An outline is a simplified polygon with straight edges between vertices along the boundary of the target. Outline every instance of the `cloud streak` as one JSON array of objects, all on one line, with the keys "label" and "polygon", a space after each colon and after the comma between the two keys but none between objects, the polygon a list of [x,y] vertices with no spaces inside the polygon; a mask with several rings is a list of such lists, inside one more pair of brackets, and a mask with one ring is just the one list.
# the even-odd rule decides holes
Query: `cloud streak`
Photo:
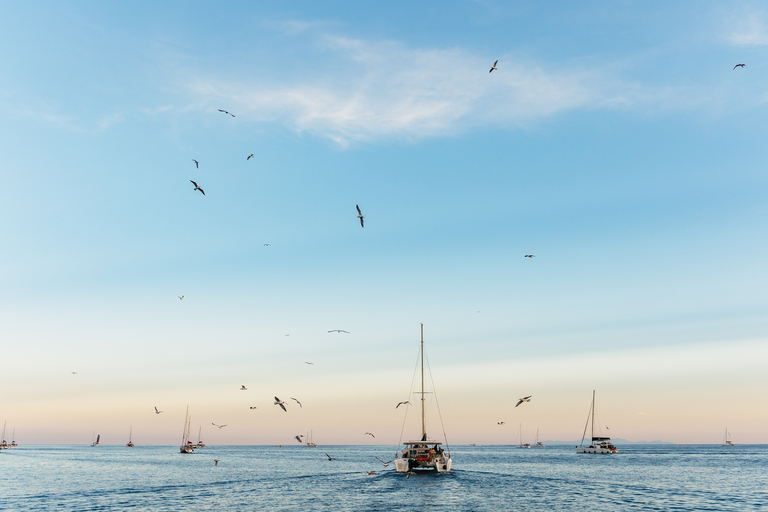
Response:
[{"label": "cloud streak", "polygon": [[499,71],[487,73],[495,57],[477,56],[460,49],[412,49],[399,42],[383,41],[374,42],[325,34],[319,38],[320,49],[331,55],[334,64],[280,83],[227,83],[212,79],[199,78],[191,87],[197,103],[226,104],[240,116],[256,121],[279,122],[298,132],[305,132],[333,140],[342,145],[391,138],[412,140],[425,137],[448,136],[474,127],[493,126],[524,126],[573,109],[625,108],[656,94],[637,86],[616,81],[608,68],[549,70],[545,67],[508,54],[499,56]]}]

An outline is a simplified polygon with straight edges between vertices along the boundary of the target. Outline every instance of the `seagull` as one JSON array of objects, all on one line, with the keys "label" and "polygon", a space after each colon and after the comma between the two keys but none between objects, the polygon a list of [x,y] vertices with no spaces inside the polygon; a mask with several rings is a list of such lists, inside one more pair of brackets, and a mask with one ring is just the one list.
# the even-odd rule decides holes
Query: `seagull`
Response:
[{"label": "seagull", "polygon": [[302,406],[300,401],[298,399],[291,397],[289,397],[293,400],[297,402],[300,406],[300,408],[303,408],[303,406]]},{"label": "seagull", "polygon": [[258,408],[255,406],[250,406],[250,410],[253,410]]},{"label": "seagull", "polygon": [[199,161],[195,160],[197,159],[192,159],[195,163],[196,164],[196,168],[199,168]]},{"label": "seagull", "polygon": [[306,361],[304,363],[308,365],[314,365],[314,363]]},{"label": "seagull", "polygon": [[246,386],[245,385],[241,385],[240,391],[241,390],[247,390]]},{"label": "seagull", "polygon": [[184,299],[184,295],[177,297],[180,299],[178,300],[182,300]]},{"label": "seagull", "polygon": [[77,372],[73,372],[75,371],[71,372],[71,374],[77,374]]},{"label": "seagull", "polygon": [[374,438],[375,438],[375,435],[373,433],[367,432],[363,434],[365,435],[369,435]]},{"label": "seagull", "polygon": [[275,400],[274,405],[279,405],[286,413],[287,411],[287,410],[285,406],[285,403],[275,396]]},{"label": "seagull", "polygon": [[212,423],[212,425],[220,429],[228,425],[224,424],[226,425],[218,425],[214,423]]},{"label": "seagull", "polygon": [[372,476],[370,475],[375,475],[378,474],[374,471],[369,471],[368,470],[367,475]]},{"label": "seagull", "polygon": [[159,411],[156,406],[154,407],[156,415],[157,414],[159,414],[165,411]]},{"label": "seagull", "polygon": [[523,403],[524,402],[529,402],[532,395],[529,395],[529,396],[521,398],[519,400],[515,406],[516,407]]},{"label": "seagull", "polygon": [[399,402],[396,406],[396,409],[399,408],[400,404],[401,405],[407,404],[410,405],[412,404],[408,401],[401,401],[403,402]]},{"label": "seagull", "polygon": [[356,216],[360,219],[361,227],[364,227],[364,217],[358,205],[356,205],[357,210],[358,212],[358,216]]},{"label": "seagull", "polygon": [[214,464],[217,465],[219,464],[217,463],[221,460],[219,459],[214,459]]},{"label": "seagull", "polygon": [[219,109],[218,110],[218,111],[229,115],[233,117],[235,117],[235,115],[225,110]]},{"label": "seagull", "polygon": [[205,194],[205,193],[202,188],[199,187],[195,181],[191,180],[189,181],[195,186],[194,190],[199,190],[204,196]]},{"label": "seagull", "polygon": [[303,443],[302,442],[301,438],[305,436],[301,435],[296,435],[295,438],[299,443]]},{"label": "seagull", "polygon": [[503,422],[497,422],[498,425],[503,425],[506,423],[502,421]]},{"label": "seagull", "polygon": [[535,255],[529,254],[527,255],[523,256],[527,258],[531,258],[535,257]]},{"label": "seagull", "polygon": [[254,154],[250,154],[247,158],[247,160],[249,160],[254,157]]},{"label": "seagull", "polygon": [[266,243],[265,242],[264,246],[269,246],[272,244]]},{"label": "seagull", "polygon": [[499,69],[497,67],[498,60],[496,60],[493,65],[489,72],[490,73],[494,70],[495,70]]},{"label": "seagull", "polygon": [[386,462],[382,460],[377,457],[374,457],[378,460],[385,466],[383,467],[388,467],[388,465],[394,460],[386,461]]},{"label": "seagull", "polygon": [[329,330],[328,333],[336,332],[339,333],[349,333],[348,331],[337,329],[333,329],[335,330]]},{"label": "seagull", "polygon": [[416,473],[412,471],[408,471],[406,474],[406,478],[408,478],[412,475],[415,476],[416,474]]},{"label": "seagull", "polygon": [[324,452],[326,456],[327,456],[329,461],[338,460],[338,459],[332,457],[326,453]]},{"label": "seagull", "polygon": [[739,67],[743,68],[747,66],[743,63],[739,63],[735,65],[733,69],[735,70],[738,66]]}]

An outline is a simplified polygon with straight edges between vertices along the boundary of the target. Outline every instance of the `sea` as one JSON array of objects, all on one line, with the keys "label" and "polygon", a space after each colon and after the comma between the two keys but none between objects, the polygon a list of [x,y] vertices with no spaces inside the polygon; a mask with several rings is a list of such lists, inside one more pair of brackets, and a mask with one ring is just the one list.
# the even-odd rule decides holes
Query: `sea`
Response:
[{"label": "sea", "polygon": [[394,471],[394,462],[385,467],[376,457],[386,462],[394,458],[396,447],[374,446],[211,446],[183,455],[176,446],[22,446],[0,451],[0,511],[123,511],[244,511],[255,510],[286,511],[636,511],[729,511],[768,510],[768,445],[737,445],[731,448],[717,445],[630,444],[618,446],[620,453],[612,455],[576,455],[574,444],[525,449],[510,446],[451,446],[453,469],[450,473],[405,475]]}]

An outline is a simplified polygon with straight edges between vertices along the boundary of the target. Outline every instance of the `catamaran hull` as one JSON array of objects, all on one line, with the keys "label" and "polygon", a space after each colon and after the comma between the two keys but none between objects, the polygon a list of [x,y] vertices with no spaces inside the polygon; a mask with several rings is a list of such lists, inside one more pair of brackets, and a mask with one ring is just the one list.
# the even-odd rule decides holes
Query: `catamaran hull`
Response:
[{"label": "catamaran hull", "polygon": [[419,461],[411,459],[399,458],[395,460],[395,467],[397,472],[406,472],[416,470],[435,470],[438,472],[448,472],[451,470],[452,460],[449,458],[443,460],[425,461]]},{"label": "catamaran hull", "polygon": [[590,447],[578,447],[576,453],[579,454],[611,454],[618,453],[618,449],[614,448]]}]

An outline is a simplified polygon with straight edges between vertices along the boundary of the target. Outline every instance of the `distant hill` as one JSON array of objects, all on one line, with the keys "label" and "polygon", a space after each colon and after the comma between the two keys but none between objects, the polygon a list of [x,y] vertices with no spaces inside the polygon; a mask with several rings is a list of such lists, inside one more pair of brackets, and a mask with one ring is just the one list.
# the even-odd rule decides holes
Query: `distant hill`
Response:
[{"label": "distant hill", "polygon": [[[671,444],[677,444],[675,443],[659,440],[649,441],[630,441],[625,439],[617,438],[612,439],[612,443],[616,445],[631,444]],[[568,441],[547,440],[542,442],[546,445],[573,445],[575,446],[580,444],[582,440]]]}]

